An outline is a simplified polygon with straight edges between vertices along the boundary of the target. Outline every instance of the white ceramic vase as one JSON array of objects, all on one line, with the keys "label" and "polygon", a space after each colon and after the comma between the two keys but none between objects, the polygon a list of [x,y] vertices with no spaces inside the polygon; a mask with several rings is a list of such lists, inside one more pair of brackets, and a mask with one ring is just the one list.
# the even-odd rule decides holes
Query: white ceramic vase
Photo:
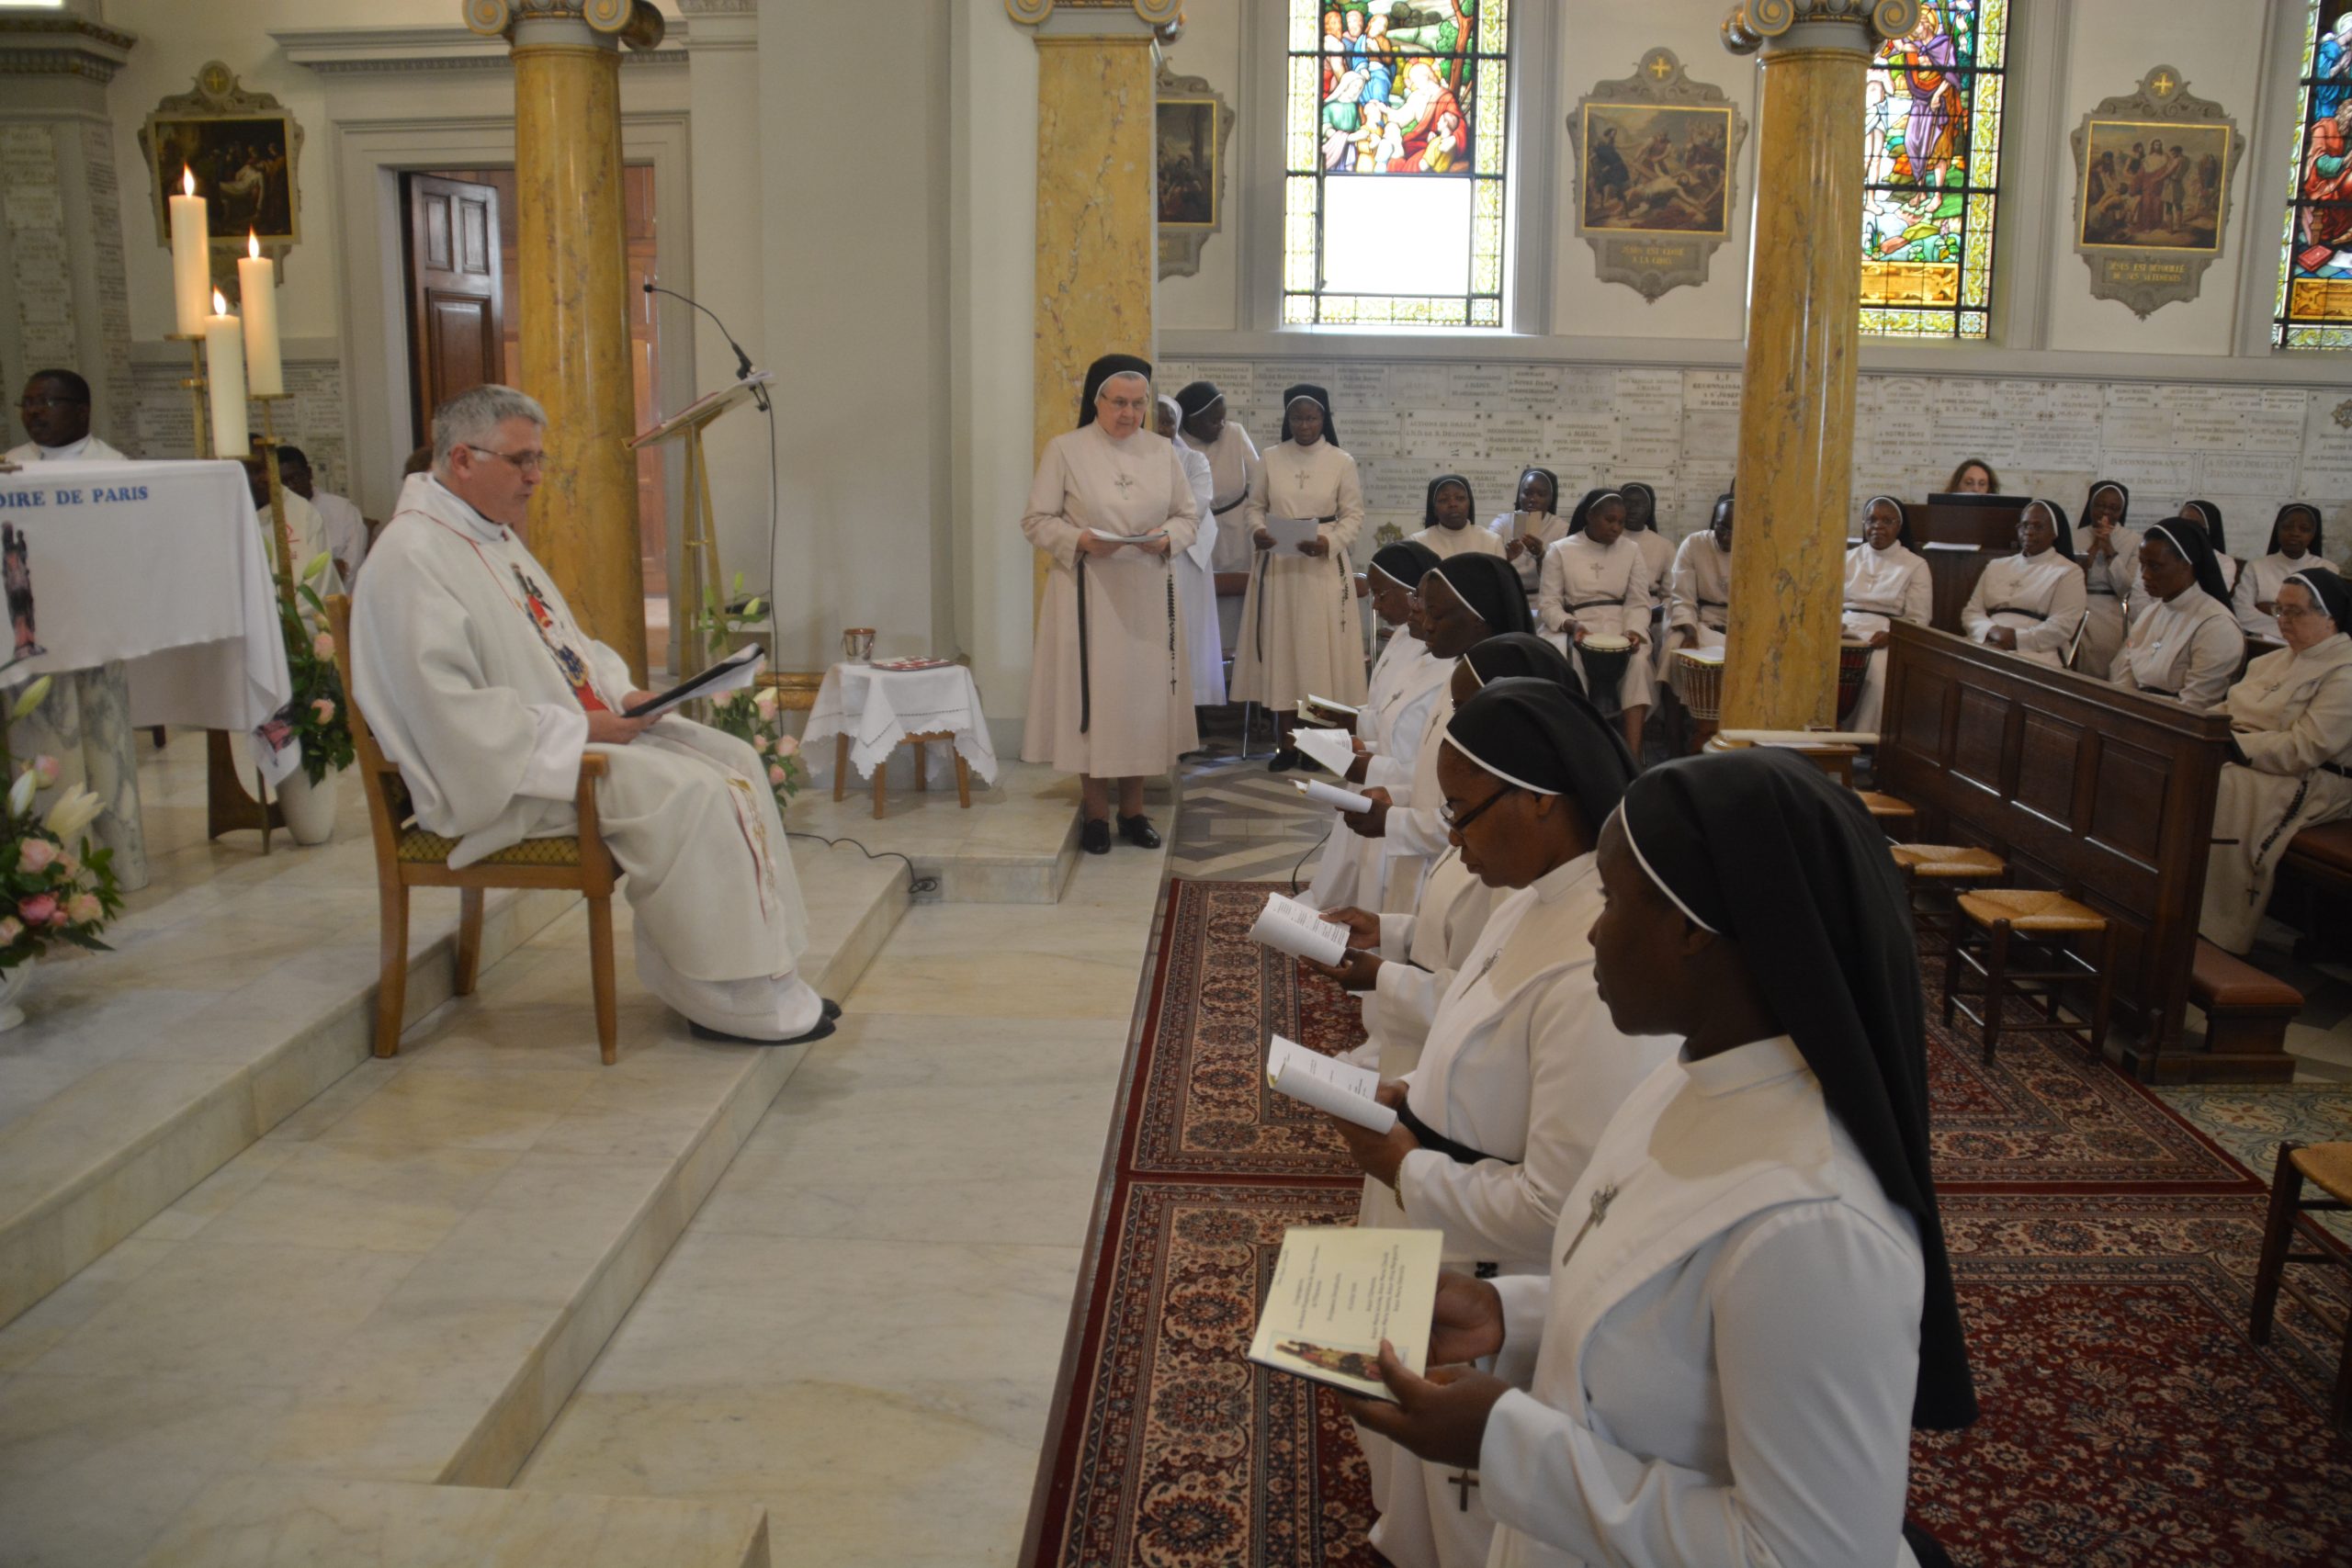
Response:
[{"label": "white ceramic vase", "polygon": [[332,771],[318,784],[312,784],[304,770],[299,765],[276,789],[288,829],[298,844],[308,846],[325,843],[333,835],[336,807],[336,784],[342,770]]}]

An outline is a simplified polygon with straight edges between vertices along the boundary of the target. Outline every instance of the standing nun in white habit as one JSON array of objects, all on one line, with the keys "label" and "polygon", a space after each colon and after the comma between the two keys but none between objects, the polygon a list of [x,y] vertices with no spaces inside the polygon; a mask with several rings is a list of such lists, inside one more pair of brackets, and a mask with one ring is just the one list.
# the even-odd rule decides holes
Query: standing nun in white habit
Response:
[{"label": "standing nun in white habit", "polygon": [[1560,489],[1556,474],[1545,468],[1530,466],[1520,474],[1514,512],[1498,514],[1487,526],[1504,543],[1506,558],[1512,563],[1532,603],[1540,590],[1543,558],[1549,547],[1566,536],[1566,522],[1555,513]]},{"label": "standing nun in white habit", "polygon": [[[1234,699],[1257,704],[1274,713],[1280,739],[1269,769],[1278,773],[1299,765],[1299,754],[1288,744],[1299,702],[1309,694],[1360,705],[1366,691],[1363,639],[1349,553],[1362,528],[1365,510],[1355,459],[1337,446],[1327,391],[1304,383],[1285,389],[1282,441],[1263,456],[1259,489],[1253,491],[1245,513],[1258,556],[1244,607],[1233,685]],[[1319,525],[1295,556],[1276,556],[1268,518],[1314,520]]]},{"label": "standing nun in white habit", "polygon": [[2287,648],[2257,657],[2226,698],[2232,729],[2230,759],[2221,770],[2200,924],[2200,934],[2231,952],[2249,952],[2271,893],[2278,861],[2295,834],[2309,827],[2352,816],[2352,592],[2336,574],[2313,569],[2295,574],[2273,591]]},{"label": "standing nun in white habit", "polygon": [[2094,483],[2086,498],[2083,537],[2076,541],[2086,578],[2087,599],[2086,618],[2075,662],[2076,669],[2106,678],[2123,642],[2134,614],[2142,534],[2124,525],[2129,511],[2129,489],[2117,481],[2100,480]]},{"label": "standing nun in white habit", "polygon": [[1881,834],[1851,793],[1789,752],[1758,750],[1665,762],[1632,784],[1597,852],[1604,907],[1590,934],[1600,997],[1623,1034],[1680,1036],[1683,1045],[1620,1106],[1565,1202],[1542,1275],[1442,1275],[1426,1378],[1383,1348],[1382,1375],[1398,1402],[1346,1401],[1357,1421],[1436,1464],[1477,1466],[1480,1498],[1498,1520],[1493,1568],[1904,1568],[1949,1561],[1905,1516],[1912,1430],[1965,1427],[1977,1406],[1930,1171],[1921,980],[1905,896]]},{"label": "standing nun in white habit", "polygon": [[456,395],[435,414],[432,472],[411,477],[356,589],[352,625],[353,696],[407,787],[422,827],[458,841],[449,863],[460,868],[530,838],[572,835],[581,758],[593,746],[608,770],[594,784],[602,838],[626,876],[639,980],[706,1037],[763,1044],[822,1039],[839,1013],[796,973],[808,934],[783,824],[762,761],[743,741],[673,714],[655,719],[625,717],[624,709],[644,702],[621,655],[582,631],[552,579],[517,536],[544,467],[546,415],[534,400],[493,383]]},{"label": "standing nun in white habit", "polygon": [[2323,552],[2324,531],[2320,510],[2309,503],[2290,501],[2277,511],[2265,555],[2245,564],[2235,588],[2232,604],[2241,627],[2248,636],[2284,642],[2283,631],[2275,615],[2277,590],[2289,577],[2309,569],[2335,572],[2337,568]]},{"label": "standing nun in white habit", "polygon": [[1180,443],[1209,457],[1212,480],[1212,515],[1219,524],[1211,562],[1212,577],[1217,590],[1218,647],[1222,654],[1236,650],[1247,579],[1254,564],[1255,550],[1243,510],[1257,481],[1261,460],[1255,445],[1243,426],[1228,418],[1225,395],[1211,382],[1199,379],[1179,389],[1176,400],[1183,416]]},{"label": "standing nun in white habit", "polygon": [[[1379,1091],[1400,1119],[1385,1135],[1332,1122],[1367,1177],[1361,1225],[1441,1229],[1447,1262],[1480,1277],[1544,1275],[1563,1199],[1577,1180],[1617,1106],[1672,1054],[1672,1039],[1629,1039],[1616,1029],[1596,990],[1589,934],[1602,907],[1593,852],[1599,834],[1635,773],[1633,759],[1611,727],[1572,686],[1555,659],[1554,676],[1492,679],[1461,705],[1448,723],[1440,768],[1445,811],[1465,867],[1502,896],[1439,1004],[1416,1067]],[[1372,1543],[1397,1568],[1476,1568],[1485,1562],[1494,1523],[1459,1468],[1427,1464],[1374,1437],[1365,1448],[1380,1486]]]},{"label": "standing nun in white habit", "polygon": [[1735,509],[1734,497],[1728,492],[1717,497],[1708,529],[1687,536],[1677,550],[1670,578],[1668,627],[1679,648],[1714,649],[1726,645]]},{"label": "standing nun in white habit", "polygon": [[2086,612],[2082,569],[2074,558],[2067,518],[2056,502],[2035,499],[2021,513],[2017,531],[2018,554],[1988,561],[1961,615],[1962,629],[1972,640],[2063,670]]},{"label": "standing nun in white habit", "polygon": [[1871,645],[1860,694],[1844,726],[1856,732],[1875,730],[1883,705],[1888,642],[1894,619],[1927,626],[1932,616],[1932,582],[1926,559],[1913,550],[1903,504],[1890,496],[1879,495],[1865,502],[1862,542],[1847,552],[1842,632],[1844,637]]},{"label": "standing nun in white habit", "polygon": [[2150,525],[2139,547],[2139,588],[2147,600],[2110,671],[2109,679],[2119,685],[2176,698],[2195,710],[2219,706],[2245,659],[2245,640],[2227,607],[2227,591],[2202,530],[2191,522],[2168,518]]},{"label": "standing nun in white habit", "polygon": [[1475,522],[1476,502],[1468,479],[1457,474],[1444,474],[1430,480],[1425,495],[1424,527],[1408,538],[1429,548],[1442,559],[1468,551],[1503,557],[1507,549],[1502,540]]},{"label": "standing nun in white habit", "polygon": [[1171,558],[1177,581],[1180,616],[1185,627],[1192,699],[1195,707],[1222,706],[1226,701],[1226,682],[1220,647],[1212,560],[1220,530],[1213,508],[1214,480],[1208,457],[1178,438],[1182,421],[1181,408],[1172,398],[1158,399],[1159,434],[1171,440],[1197,504],[1198,532],[1192,545]]},{"label": "standing nun in white habit", "polygon": [[[1565,537],[1545,551],[1538,599],[1539,623],[1567,650],[1594,705],[1604,714],[1618,715],[1629,750],[1638,758],[1643,728],[1651,699],[1651,682],[1644,649],[1649,631],[1653,588],[1644,550],[1624,529],[1625,504],[1620,491],[1604,489],[1589,491],[1574,511]],[[1622,637],[1631,645],[1629,654],[1602,660],[1597,653],[1589,659],[1582,645],[1592,637]],[[1613,680],[1606,675],[1609,665],[1620,671]]]},{"label": "standing nun in white habit", "polygon": [[1138,847],[1156,848],[1161,840],[1143,811],[1144,779],[1165,772],[1198,741],[1172,557],[1191,547],[1198,523],[1198,503],[1172,443],[1144,427],[1152,404],[1148,362],[1123,354],[1099,358],[1087,372],[1078,428],[1050,440],[1041,459],[1022,524],[1023,535],[1052,561],[1036,633],[1023,758],[1082,778],[1081,847],[1097,855],[1110,849],[1110,784],[1117,781],[1120,836]]},{"label": "standing nun in white habit", "polygon": [[[1353,833],[1379,841],[1389,859],[1381,909],[1396,913],[1416,908],[1428,870],[1448,847],[1436,775],[1438,739],[1454,705],[1452,686],[1442,684],[1428,710],[1410,780],[1361,789],[1374,804],[1367,811],[1342,814],[1341,820]],[[1533,629],[1515,573],[1499,557],[1467,553],[1440,562],[1417,589],[1425,643],[1431,657],[1449,665],[1491,636]]]},{"label": "standing nun in white habit", "polygon": [[[1412,778],[1429,710],[1443,689],[1451,662],[1431,658],[1419,632],[1420,621],[1413,589],[1438,560],[1426,547],[1408,541],[1382,547],[1371,558],[1366,575],[1375,615],[1395,628],[1374,663],[1355,728],[1357,757],[1345,776],[1349,785],[1407,784]],[[1387,868],[1383,843],[1347,831],[1336,809],[1306,900],[1317,908],[1381,904]]]},{"label": "standing nun in white habit", "polygon": [[[1384,1077],[1402,1077],[1418,1059],[1436,1008],[1499,896],[1464,866],[1459,844],[1451,841],[1430,863],[1419,897],[1408,909],[1329,908],[1326,917],[1350,928],[1350,951],[1337,966],[1301,960],[1352,991],[1363,992],[1363,1020],[1368,1039],[1350,1058],[1361,1065],[1377,1065]],[[1515,677],[1544,678],[1581,694],[1566,656],[1540,635],[1515,631],[1487,638],[1444,666],[1451,671],[1447,693],[1447,715],[1490,682]],[[1437,749],[1442,742],[1442,723],[1428,743]],[[1377,848],[1382,840],[1358,840]]]}]

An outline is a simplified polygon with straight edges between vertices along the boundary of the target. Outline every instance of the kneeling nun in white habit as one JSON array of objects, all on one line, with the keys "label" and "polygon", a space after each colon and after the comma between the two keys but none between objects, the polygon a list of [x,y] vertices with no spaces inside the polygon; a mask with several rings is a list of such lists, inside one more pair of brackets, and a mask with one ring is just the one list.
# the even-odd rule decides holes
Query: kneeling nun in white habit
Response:
[{"label": "kneeling nun in white habit", "polygon": [[1860,694],[1840,728],[1870,732],[1877,728],[1883,699],[1887,644],[1895,619],[1927,626],[1932,615],[1932,583],[1927,561],[1910,547],[1910,536],[1902,503],[1891,496],[1873,496],[1864,506],[1863,541],[1847,552],[1842,633],[1845,639],[1870,645]]},{"label": "kneeling nun in white habit", "polygon": [[[1438,557],[1424,546],[1408,541],[1381,547],[1373,557],[1366,573],[1374,612],[1394,629],[1373,667],[1354,728],[1358,754],[1344,780],[1351,786],[1406,786],[1413,777],[1430,708],[1442,694],[1453,662],[1431,657],[1421,637],[1414,591],[1422,577],[1438,564]],[[1348,831],[1336,808],[1306,900],[1322,910],[1354,905],[1382,908],[1388,867],[1384,842]]]},{"label": "kneeling nun in white habit", "polygon": [[2249,951],[2271,895],[2279,861],[2298,831],[2352,815],[2352,592],[2336,574],[2313,568],[2288,579],[2273,591],[2275,613],[2289,647],[2256,658],[2228,694],[2224,709],[2232,724],[2231,759],[2220,771],[2213,836],[2203,895],[2200,934],[2231,953]]},{"label": "kneeling nun in white habit", "polygon": [[1618,1030],[1684,1042],[1618,1109],[1565,1201],[1540,1274],[1442,1277],[1425,1378],[1384,1348],[1382,1376],[1398,1403],[1349,1399],[1358,1422],[1437,1465],[1478,1467],[1478,1497],[1499,1522],[1488,1562],[1498,1568],[1689,1568],[1773,1563],[1808,1568],[1903,1568],[1941,1554],[1905,1517],[1912,1430],[1964,1427],[1977,1411],[1930,1172],[1922,993],[1906,897],[1879,831],[1848,790],[1790,753],[1760,750],[1663,763],[1630,786],[1598,850],[1603,908],[1591,937],[1599,989]]},{"label": "kneeling nun in white habit", "polygon": [[2018,554],[1988,561],[1961,615],[1962,629],[1972,640],[2055,668],[2064,668],[2086,615],[2086,594],[2080,565],[2074,559],[2065,513],[2055,502],[2036,499],[2028,505],[2018,523]]},{"label": "kneeling nun in white habit", "polygon": [[518,536],[540,468],[546,416],[532,399],[495,384],[460,393],[435,414],[434,471],[411,477],[358,583],[353,615],[354,697],[405,783],[423,827],[458,840],[450,864],[462,867],[529,838],[572,834],[580,759],[592,745],[608,762],[595,787],[601,836],[626,876],[640,982],[704,1032],[761,1044],[823,1036],[835,1012],[796,972],[808,941],[805,915],[780,817],[760,758],[741,740],[673,715],[649,721],[622,715],[643,699],[621,655],[581,630],[552,579]]},{"label": "kneeling nun in white habit", "polygon": [[[1399,1123],[1385,1136],[1334,1121],[1368,1178],[1360,1224],[1441,1229],[1449,1263],[1482,1275],[1542,1274],[1564,1196],[1576,1182],[1616,1106],[1672,1052],[1669,1039],[1629,1040],[1616,1030],[1596,991],[1588,934],[1601,908],[1593,843],[1635,771],[1630,755],[1601,716],[1569,685],[1565,661],[1539,637],[1523,639],[1556,667],[1545,675],[1495,678],[1462,704],[1448,724],[1439,771],[1445,806],[1466,867],[1503,895],[1438,1006],[1418,1064],[1406,1079],[1383,1085],[1382,1099],[1398,1109]],[[1370,1540],[1396,1568],[1475,1568],[1485,1562],[1493,1524],[1467,1480],[1374,1438],[1365,1444],[1381,1516]]]}]

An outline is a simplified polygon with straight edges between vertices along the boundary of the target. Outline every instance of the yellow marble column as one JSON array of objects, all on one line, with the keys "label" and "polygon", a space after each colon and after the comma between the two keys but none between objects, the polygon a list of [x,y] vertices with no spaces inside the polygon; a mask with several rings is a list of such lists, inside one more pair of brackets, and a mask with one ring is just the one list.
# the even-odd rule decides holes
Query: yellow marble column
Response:
[{"label": "yellow marble column", "polygon": [[662,38],[662,19],[646,0],[465,0],[466,21],[476,31],[507,36],[514,69],[517,189],[517,285],[523,387],[547,408],[549,468],[535,498],[527,542],[552,574],[586,631],[624,653],[640,684],[648,671],[636,459],[626,445],[636,430],[628,330],[619,103],[619,47],[652,48]]},{"label": "yellow marble column", "polygon": [[1724,728],[1795,728],[1834,723],[1845,545],[1849,513],[1856,388],[1865,73],[1877,39],[1908,32],[1917,18],[1918,0],[1749,0],[1727,17],[1723,35],[1734,53],[1760,51],[1754,251],[1737,467],[1737,523],[1722,717]]},{"label": "yellow marble column", "polygon": [[[1034,448],[1038,457],[1050,438],[1073,428],[1085,369],[1096,357],[1114,351],[1152,356],[1156,244],[1154,180],[1155,29],[1177,14],[1171,0],[1006,0],[1012,19],[1035,28],[1039,56],[1036,227]],[[1048,563],[1041,552],[1035,558],[1035,592],[1041,598]]]}]

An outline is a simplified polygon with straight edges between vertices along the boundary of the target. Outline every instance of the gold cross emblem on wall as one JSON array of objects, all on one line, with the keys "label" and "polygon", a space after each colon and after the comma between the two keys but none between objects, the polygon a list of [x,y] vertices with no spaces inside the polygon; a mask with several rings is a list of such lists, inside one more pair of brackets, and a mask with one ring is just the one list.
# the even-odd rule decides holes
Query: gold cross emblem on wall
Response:
[{"label": "gold cross emblem on wall", "polygon": [[2168,96],[2177,85],[2174,79],[2167,74],[2160,73],[2151,84],[2153,90],[2160,96]]},{"label": "gold cross emblem on wall", "polygon": [[1671,68],[1662,56],[1654,60],[1649,67],[1651,73],[1661,82],[1670,72]]}]

